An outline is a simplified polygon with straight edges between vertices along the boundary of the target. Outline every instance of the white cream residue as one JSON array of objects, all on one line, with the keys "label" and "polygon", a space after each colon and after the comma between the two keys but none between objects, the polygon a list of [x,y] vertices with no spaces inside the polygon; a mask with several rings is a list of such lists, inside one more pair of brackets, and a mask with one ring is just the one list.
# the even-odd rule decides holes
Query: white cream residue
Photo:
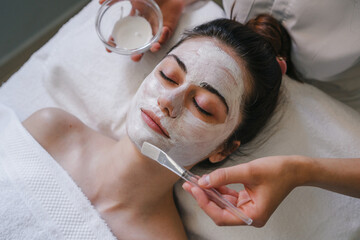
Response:
[{"label": "white cream residue", "polygon": [[140,16],[128,16],[119,20],[118,20],[114,26],[113,30],[112,35],[117,46],[124,49],[133,49],[138,48],[144,45],[151,40],[152,36],[152,29],[150,23],[144,18]]},{"label": "white cream residue", "polygon": [[[188,166],[196,163],[204,159],[226,140],[234,130],[239,122],[241,97],[244,90],[243,82],[240,68],[236,61],[228,54],[210,40],[205,39],[187,40],[171,52],[179,57],[185,64],[187,69],[187,73],[183,83],[179,87],[173,88],[165,88],[155,74],[157,67],[154,70],[144,81],[137,92],[130,107],[127,120],[127,131],[129,136],[140,149],[143,142],[147,141],[159,147],[169,154],[176,162],[183,166]],[[184,104],[188,87],[194,85],[199,87],[204,81],[216,89],[225,99],[229,107],[229,111],[224,123],[218,124],[213,124],[205,122],[196,117]],[[145,109],[154,112],[160,119],[161,124],[169,133],[170,139],[163,136],[153,131],[142,119],[140,109]],[[162,112],[158,104],[158,99],[162,97],[170,101],[173,108],[173,116],[169,117]]]}]

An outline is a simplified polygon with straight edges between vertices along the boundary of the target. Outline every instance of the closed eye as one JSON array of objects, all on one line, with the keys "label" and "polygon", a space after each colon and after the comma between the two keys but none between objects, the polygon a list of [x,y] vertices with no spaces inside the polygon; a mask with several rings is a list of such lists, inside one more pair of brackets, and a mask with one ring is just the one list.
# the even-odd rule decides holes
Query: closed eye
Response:
[{"label": "closed eye", "polygon": [[212,116],[212,114],[206,111],[199,106],[194,97],[193,99],[193,103],[198,110],[200,112],[208,116]]},{"label": "closed eye", "polygon": [[163,71],[160,70],[159,72],[162,78],[167,81],[173,84],[179,85],[177,82],[171,79],[164,74]]}]

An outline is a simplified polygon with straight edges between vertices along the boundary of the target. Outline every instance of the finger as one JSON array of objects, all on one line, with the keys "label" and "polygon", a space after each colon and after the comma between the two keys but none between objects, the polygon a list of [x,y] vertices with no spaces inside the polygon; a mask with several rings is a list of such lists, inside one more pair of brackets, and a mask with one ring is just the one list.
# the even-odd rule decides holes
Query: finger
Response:
[{"label": "finger", "polygon": [[[163,15],[163,26],[168,28],[170,31],[170,36],[176,28],[177,25],[182,14],[183,9],[185,5],[184,1],[180,0],[176,1],[172,0],[174,1],[164,1],[164,3],[160,7],[162,11]],[[168,41],[164,38],[164,42]]]},{"label": "finger", "polygon": [[169,27],[165,26],[164,26],[162,30],[162,32],[158,42],[161,44],[163,44],[169,39],[171,35],[171,31]]},{"label": "finger", "polygon": [[106,1],[104,0],[99,0],[99,4],[101,4]]},{"label": "finger", "polygon": [[182,188],[186,191],[192,194],[191,190],[192,186],[190,183],[186,182],[184,184],[183,182]]},{"label": "finger", "polygon": [[200,178],[199,182],[199,186],[208,188],[211,187],[217,187],[234,183],[245,183],[249,181],[250,177],[246,170],[246,164],[239,164],[239,165],[231,167],[225,168],[221,168],[214,171],[209,174],[204,176]]},{"label": "finger", "polygon": [[231,195],[225,195],[227,194],[223,195],[222,196],[222,197],[229,201],[232,205],[236,206],[238,201],[238,198]]},{"label": "finger", "polygon": [[200,207],[217,225],[221,226],[225,226],[225,225],[229,226],[236,225],[243,225],[245,224],[242,220],[235,216],[227,210],[225,209],[220,208],[217,204],[209,200],[205,192],[198,187],[193,187],[191,190]]},{"label": "finger", "polygon": [[[110,36],[107,42],[109,45],[115,48],[116,46],[114,39],[112,36]],[[106,48],[106,51],[110,53],[112,52],[110,49]]]},{"label": "finger", "polygon": [[135,16],[136,12],[136,7],[135,9],[133,4],[133,7],[130,12],[129,15],[131,16]]},{"label": "finger", "polygon": [[165,26],[164,28],[163,26],[163,30],[158,42],[155,43],[151,46],[150,51],[152,52],[156,52],[160,50],[161,49],[161,45],[167,42],[171,35],[171,32],[169,28]]},{"label": "finger", "polygon": [[134,54],[136,55],[132,55],[131,58],[134,62],[139,62],[144,54]]},{"label": "finger", "polygon": [[161,47],[160,43],[157,42],[153,44],[150,49],[151,52],[156,52],[160,50],[161,48]]},{"label": "finger", "polygon": [[239,195],[238,192],[228,187],[224,186],[221,186],[216,189],[222,194],[225,194],[233,196],[237,198],[238,198]]},{"label": "finger", "polygon": [[198,205],[202,208],[208,204],[209,204],[210,201],[204,191],[199,188],[200,187],[193,186],[191,189],[192,194],[197,202],[198,202]]},{"label": "finger", "polygon": [[[238,194],[236,191],[225,187],[222,188],[225,190],[222,190],[218,189],[222,196],[235,206],[237,205],[238,201]],[[184,190],[188,192],[192,195],[192,189],[194,186],[194,185],[188,182],[185,182],[182,186]],[[194,195],[193,197],[195,198]],[[226,190],[224,189],[226,188]],[[236,193],[233,193],[234,192]]]},{"label": "finger", "polygon": [[187,192],[195,199],[195,198],[191,190],[193,186],[190,184],[186,182],[185,182],[182,187],[183,187],[183,189]]},{"label": "finger", "polygon": [[239,195],[236,206],[239,207],[248,202],[252,200],[251,199],[247,191],[245,190],[241,190],[243,191],[240,191],[238,195]]}]

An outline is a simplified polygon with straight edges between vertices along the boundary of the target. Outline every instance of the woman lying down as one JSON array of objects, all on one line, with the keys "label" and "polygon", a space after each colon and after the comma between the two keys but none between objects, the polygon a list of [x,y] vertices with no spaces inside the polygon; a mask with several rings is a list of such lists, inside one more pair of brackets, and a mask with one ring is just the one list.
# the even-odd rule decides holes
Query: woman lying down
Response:
[{"label": "woman lying down", "polygon": [[50,108],[37,111],[22,123],[25,128],[12,119],[16,116],[9,110],[1,106],[2,125],[0,146],[1,150],[1,198],[5,203],[0,207],[1,233],[7,239],[27,239],[31,236],[37,239],[105,239],[109,238],[128,239],[187,239],[174,202],[172,188],[178,177],[154,161],[142,155],[140,150],[144,141],[150,142],[165,151],[178,163],[189,168],[207,158],[212,162],[222,161],[232,152],[252,140],[265,125],[271,116],[277,104],[282,75],[282,71],[277,59],[278,55],[270,43],[248,26],[229,20],[221,19],[204,24],[187,33],[145,79],[135,95],[127,116],[127,136],[117,141],[91,129],[74,116],[59,109]]}]

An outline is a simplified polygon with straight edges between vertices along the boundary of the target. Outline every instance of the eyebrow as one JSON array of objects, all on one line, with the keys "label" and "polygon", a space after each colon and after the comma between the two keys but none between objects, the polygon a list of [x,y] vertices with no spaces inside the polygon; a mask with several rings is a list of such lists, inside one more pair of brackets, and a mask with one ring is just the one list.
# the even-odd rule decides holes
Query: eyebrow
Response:
[{"label": "eyebrow", "polygon": [[200,84],[200,88],[201,87],[218,96],[220,99],[224,104],[226,108],[226,112],[228,115],[229,108],[224,97],[214,88],[209,84],[205,82],[201,82]]},{"label": "eyebrow", "polygon": [[[224,97],[213,87],[209,84],[205,82],[201,82],[203,83],[200,83],[200,87],[201,87],[218,96],[225,106],[226,108],[226,112],[228,115],[229,108],[227,103]],[[173,54],[169,54],[165,57],[173,57],[176,61],[181,69],[186,73],[187,73],[187,69],[185,63],[181,61],[177,55]]]},{"label": "eyebrow", "polygon": [[176,61],[181,69],[186,73],[187,73],[187,69],[184,63],[184,62],[181,61],[177,55],[173,54],[170,54],[166,56],[169,57],[173,57]]}]

